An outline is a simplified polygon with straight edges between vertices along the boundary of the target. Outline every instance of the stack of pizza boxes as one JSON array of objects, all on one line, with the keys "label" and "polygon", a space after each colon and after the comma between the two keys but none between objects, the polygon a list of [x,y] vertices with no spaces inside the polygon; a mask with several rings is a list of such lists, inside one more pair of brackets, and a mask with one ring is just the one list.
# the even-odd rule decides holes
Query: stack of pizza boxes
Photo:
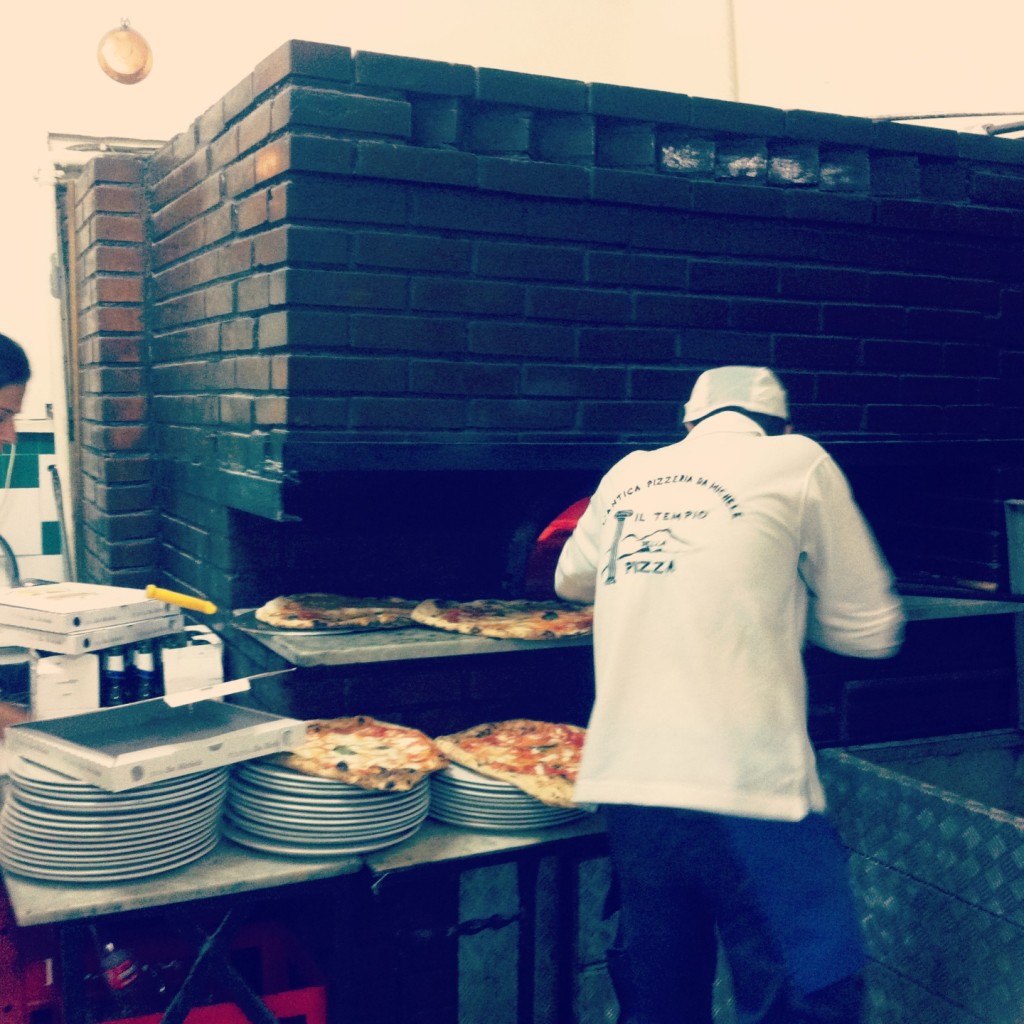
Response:
[{"label": "stack of pizza boxes", "polygon": [[[5,737],[5,751],[114,792],[295,747],[304,736],[304,723],[217,699],[249,689],[248,679],[223,681],[219,643],[199,645],[212,652],[198,668],[195,659],[188,659],[189,671],[171,676],[182,684],[163,696],[100,709],[96,700],[97,654],[108,648],[188,632],[180,609],[147,597],[144,590],[77,583],[58,583],[0,591],[0,644],[30,649],[35,667],[34,690],[31,720],[8,727]],[[63,707],[53,714],[54,703],[64,698]],[[63,671],[52,671],[53,666],[63,664]],[[46,714],[35,714],[37,704]]]},{"label": "stack of pizza boxes", "polygon": [[176,632],[185,625],[181,610],[161,601],[148,598],[142,589],[68,582],[11,588],[0,592],[0,633],[6,646],[19,646],[48,653],[74,655],[94,652],[114,646],[123,645]]},{"label": "stack of pizza boxes", "polygon": [[94,709],[100,706],[100,660],[106,650],[170,634],[184,628],[182,611],[162,602],[147,599],[144,590],[70,582],[11,588],[0,592],[0,642],[8,649],[21,649],[28,664],[31,715],[36,718],[52,718]]}]

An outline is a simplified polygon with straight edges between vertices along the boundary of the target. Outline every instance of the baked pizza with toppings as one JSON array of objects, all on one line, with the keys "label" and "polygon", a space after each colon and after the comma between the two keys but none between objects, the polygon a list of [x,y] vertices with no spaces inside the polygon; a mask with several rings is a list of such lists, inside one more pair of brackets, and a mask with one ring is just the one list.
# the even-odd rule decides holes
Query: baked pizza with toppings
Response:
[{"label": "baked pizza with toppings", "polygon": [[559,807],[572,807],[574,787],[586,733],[585,729],[576,725],[525,719],[513,719],[481,724],[451,735],[437,737],[434,742],[448,760],[488,777],[509,783],[546,804]]},{"label": "baked pizza with toppings", "polygon": [[378,720],[366,714],[328,719],[307,720],[305,741],[294,750],[268,756],[268,760],[308,775],[345,782],[365,789],[402,791],[411,789],[430,774],[447,766],[447,759],[432,739],[418,729]]},{"label": "baked pizza with toppings", "polygon": [[313,592],[278,596],[256,609],[253,614],[256,620],[274,628],[289,630],[329,630],[365,628],[402,628],[412,625],[411,612],[419,602],[395,597],[372,598]]},{"label": "baked pizza with toppings", "polygon": [[502,639],[544,640],[591,634],[593,625],[593,606],[555,600],[500,599],[481,599],[464,602],[432,599],[419,603],[411,612],[412,621],[433,628],[471,635]]}]

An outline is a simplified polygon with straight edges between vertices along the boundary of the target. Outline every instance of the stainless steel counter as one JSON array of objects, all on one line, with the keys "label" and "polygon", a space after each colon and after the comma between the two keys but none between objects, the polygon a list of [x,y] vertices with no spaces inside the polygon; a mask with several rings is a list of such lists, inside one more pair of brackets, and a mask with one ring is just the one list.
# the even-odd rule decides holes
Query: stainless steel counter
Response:
[{"label": "stainless steel counter", "polygon": [[148,878],[111,884],[66,884],[35,881],[4,872],[3,879],[17,924],[25,926],[89,919],[104,915],[173,905],[204,899],[258,891],[298,883],[355,874],[366,868],[374,875],[426,865],[499,854],[510,854],[536,846],[604,834],[604,818],[590,814],[569,824],[527,832],[483,832],[453,827],[428,819],[416,835],[402,843],[364,855],[318,859],[274,856],[250,850],[225,839],[207,856],[184,868]]},{"label": "stainless steel counter", "polygon": [[18,925],[26,926],[89,918],[128,911],[165,906],[194,900],[255,891],[279,886],[355,873],[363,868],[361,857],[295,860],[263,854],[245,849],[227,840],[222,840],[211,853],[192,864],[174,871],[135,880],[104,884],[74,884],[37,881],[4,872],[3,879]]},{"label": "stainless steel counter", "polygon": [[[226,950],[240,909],[243,917],[256,900],[293,899],[289,886],[312,883],[297,899],[314,900],[339,940],[325,967],[331,1021],[340,1021],[354,991],[368,968],[361,959],[373,911],[372,893],[386,875],[420,866],[467,861],[475,868],[478,857],[514,862],[535,880],[540,858],[555,855],[570,858],[588,857],[601,850],[604,821],[595,813],[566,825],[522,833],[490,833],[452,827],[429,819],[411,840],[370,854],[323,859],[267,856],[223,839],[213,852],[193,865],[151,878],[108,885],[71,885],[37,882],[6,873],[3,879],[14,916],[20,926],[51,925],[56,929],[60,1000],[66,1024],[86,1024],[93,1019],[88,1009],[83,962],[89,947],[89,924],[96,918],[136,911],[152,917],[155,928],[169,927],[191,938],[195,959],[163,1018],[169,1024],[182,1024],[191,1009],[203,1003],[205,978],[215,971],[224,997],[243,1009],[248,1019],[262,1022],[276,1019],[246,980],[231,969]],[[216,909],[219,921],[211,932],[195,904]],[[529,970],[537,971],[536,948],[528,942],[525,948],[532,951]]]}]

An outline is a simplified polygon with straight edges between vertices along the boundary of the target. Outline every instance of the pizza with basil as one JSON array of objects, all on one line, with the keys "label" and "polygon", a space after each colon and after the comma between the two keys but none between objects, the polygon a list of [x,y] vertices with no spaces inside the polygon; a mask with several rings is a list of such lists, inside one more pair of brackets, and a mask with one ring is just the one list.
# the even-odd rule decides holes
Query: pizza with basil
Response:
[{"label": "pizza with basil", "polygon": [[419,602],[395,597],[372,598],[312,592],[278,596],[253,611],[256,620],[274,628],[289,630],[329,630],[365,628],[402,628],[412,625],[411,612]]},{"label": "pizza with basil", "polygon": [[447,765],[447,759],[432,739],[418,729],[378,720],[367,715],[307,720],[305,741],[292,751],[268,756],[268,760],[308,775],[345,782],[369,790],[409,790],[429,775]]},{"label": "pizza with basil", "polygon": [[410,614],[414,622],[430,627],[470,635],[502,639],[545,640],[587,635],[593,631],[593,606],[555,600],[500,599],[482,599],[463,602],[449,600],[431,599],[419,603]]},{"label": "pizza with basil", "polygon": [[573,807],[573,792],[586,733],[585,729],[576,725],[525,719],[513,719],[481,724],[451,735],[437,737],[434,742],[448,760],[488,777],[509,783],[548,805],[563,807]]}]

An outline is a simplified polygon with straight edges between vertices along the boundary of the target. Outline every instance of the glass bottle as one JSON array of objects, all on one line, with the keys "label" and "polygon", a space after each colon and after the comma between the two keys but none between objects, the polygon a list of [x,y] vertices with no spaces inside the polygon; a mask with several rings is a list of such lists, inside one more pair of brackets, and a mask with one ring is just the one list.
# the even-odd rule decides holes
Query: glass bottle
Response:
[{"label": "glass bottle", "polygon": [[101,679],[101,706],[106,707],[118,706],[131,701],[127,688],[128,683],[126,667],[125,652],[123,647],[118,646],[110,648],[105,652],[102,660]]},{"label": "glass bottle", "polygon": [[161,696],[161,689],[152,640],[143,640],[136,643],[133,649],[132,658],[136,700],[145,700]]}]

